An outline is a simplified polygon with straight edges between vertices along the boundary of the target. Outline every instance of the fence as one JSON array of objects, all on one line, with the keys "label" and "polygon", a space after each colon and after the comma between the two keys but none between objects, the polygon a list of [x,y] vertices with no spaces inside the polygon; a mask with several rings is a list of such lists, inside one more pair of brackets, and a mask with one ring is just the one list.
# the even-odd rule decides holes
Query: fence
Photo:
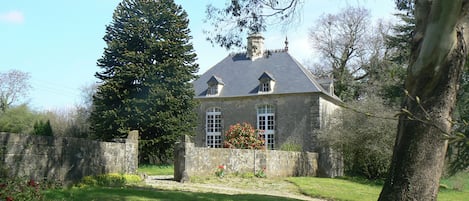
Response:
[{"label": "fence", "polygon": [[138,131],[131,131],[125,141],[121,143],[117,142],[103,142],[77,138],[65,137],[43,136],[18,134],[4,133],[0,133],[0,160],[1,174],[7,176],[25,176],[37,179],[45,178],[58,180],[66,182],[80,180],[83,176],[110,173],[136,173],[138,166]]},{"label": "fence", "polygon": [[318,168],[317,157],[317,153],[305,152],[292,152],[268,150],[233,149],[211,148],[195,147],[193,143],[189,142],[189,139],[186,135],[181,142],[176,145],[175,150],[175,166],[174,179],[180,182],[184,175],[193,176],[198,176],[215,175],[215,172],[220,165],[225,165],[225,174],[232,174],[236,173],[241,174],[250,172],[255,173],[265,168],[266,177],[304,176],[316,176]]}]

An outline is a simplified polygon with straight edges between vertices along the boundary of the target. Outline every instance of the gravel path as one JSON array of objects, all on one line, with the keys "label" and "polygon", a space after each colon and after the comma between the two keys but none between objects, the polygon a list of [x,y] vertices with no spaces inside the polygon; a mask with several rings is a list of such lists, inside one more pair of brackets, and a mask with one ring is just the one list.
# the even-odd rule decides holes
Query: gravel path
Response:
[{"label": "gravel path", "polygon": [[[322,201],[324,200],[309,197],[301,194],[295,185],[283,180],[252,179],[232,178],[223,178],[222,182],[213,181],[206,183],[194,183],[196,182],[182,183],[173,181],[173,176],[148,176],[145,180],[146,184],[158,189],[167,190],[172,190],[196,192],[205,192],[227,194],[231,195],[236,194],[257,194],[291,198],[300,200],[317,201]],[[264,189],[270,189],[267,191]]]}]

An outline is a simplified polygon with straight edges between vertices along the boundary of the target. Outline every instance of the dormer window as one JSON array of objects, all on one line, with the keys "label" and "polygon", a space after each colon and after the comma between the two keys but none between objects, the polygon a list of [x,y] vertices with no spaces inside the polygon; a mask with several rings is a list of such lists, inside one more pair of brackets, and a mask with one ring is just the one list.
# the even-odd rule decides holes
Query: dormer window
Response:
[{"label": "dormer window", "polygon": [[271,91],[270,86],[270,81],[266,81],[266,82],[261,83],[260,90],[258,91],[263,92],[267,92]]},{"label": "dormer window", "polygon": [[273,92],[274,84],[275,84],[275,80],[271,74],[267,72],[264,72],[259,78],[259,88],[258,93],[269,93]]},{"label": "dormer window", "polygon": [[224,84],[221,78],[218,77],[214,75],[207,81],[208,86],[206,94],[206,96],[218,96],[222,89]]},{"label": "dormer window", "polygon": [[216,85],[212,85],[214,86],[209,86],[207,90],[207,95],[217,95],[218,93],[218,86]]}]

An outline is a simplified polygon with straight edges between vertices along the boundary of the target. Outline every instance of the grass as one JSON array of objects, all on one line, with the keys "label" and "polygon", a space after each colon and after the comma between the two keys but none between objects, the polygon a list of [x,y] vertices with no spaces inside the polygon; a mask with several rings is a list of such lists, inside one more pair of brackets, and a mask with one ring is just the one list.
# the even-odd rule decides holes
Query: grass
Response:
[{"label": "grass", "polygon": [[[295,200],[287,198],[263,195],[247,194],[240,194],[230,195],[214,193],[190,192],[171,190],[161,190],[148,187],[141,183],[138,176],[132,175],[111,174],[104,176],[97,176],[84,179],[82,184],[68,189],[54,190],[46,191],[45,196],[46,200],[117,200],[121,201],[132,200],[225,200],[250,200],[254,201],[273,200]],[[311,197],[322,198],[329,200],[372,201],[377,200],[383,184],[379,182],[371,182],[363,179],[351,178],[336,178],[296,177],[286,178],[287,182],[282,179],[261,178],[249,177],[246,178],[241,175],[232,175],[225,178],[211,177],[194,177],[192,182],[199,183],[218,184],[240,189],[267,189],[275,191],[296,192],[300,192]],[[438,200],[449,201],[467,200],[469,197],[469,172],[464,173],[460,173],[452,177],[442,179]],[[138,169],[141,172],[152,175],[166,175],[173,170],[172,166],[145,166]],[[108,186],[103,186],[99,184],[111,184]],[[125,181],[124,185],[120,186],[123,180]]]},{"label": "grass", "polygon": [[287,179],[291,182],[297,185],[302,193],[309,196],[319,198],[324,198],[338,200],[355,200],[360,201],[373,200],[377,200],[382,187],[374,184],[364,184],[342,179],[319,178],[311,177],[295,177]]},{"label": "grass", "polygon": [[296,199],[291,199],[280,197],[260,195],[250,194],[245,194],[231,195],[211,193],[182,192],[180,191],[164,191],[152,189],[136,188],[119,188],[97,187],[89,187],[81,188],[75,187],[67,190],[49,191],[45,193],[46,200],[64,200],[77,201],[84,200],[91,201],[95,200],[104,201],[132,201],[155,200],[184,200],[182,201],[191,200],[206,200],[236,201],[234,200],[247,201],[265,201],[270,200],[289,201],[293,201]]},{"label": "grass", "polygon": [[[313,197],[337,200],[362,201],[376,201],[382,188],[382,185],[376,183],[360,181],[356,181],[347,179],[332,179],[326,178],[304,177],[294,177],[287,180],[298,186],[303,194]],[[438,200],[443,201],[461,201],[469,199],[469,173],[461,173],[457,175],[442,180],[443,186],[448,186],[448,189],[440,189],[438,196]],[[462,185],[464,186],[458,189]]]},{"label": "grass", "polygon": [[139,166],[138,171],[140,173],[144,173],[148,175],[173,175],[174,173],[174,169],[173,165],[141,165],[143,166]]}]

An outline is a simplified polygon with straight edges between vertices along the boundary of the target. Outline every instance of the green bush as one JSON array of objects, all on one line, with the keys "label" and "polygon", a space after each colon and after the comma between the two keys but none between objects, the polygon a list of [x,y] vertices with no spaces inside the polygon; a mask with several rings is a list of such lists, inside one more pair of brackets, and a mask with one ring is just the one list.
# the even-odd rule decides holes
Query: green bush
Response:
[{"label": "green bush", "polygon": [[48,120],[45,122],[41,120],[39,120],[35,122],[33,128],[33,134],[37,135],[48,136],[52,136],[53,134],[52,128],[50,122],[50,120]]},{"label": "green bush", "polygon": [[143,180],[137,175],[128,175],[112,173],[111,174],[107,174],[92,176],[87,176],[83,177],[81,181],[78,185],[79,186],[94,186],[113,187],[122,187],[126,185],[127,184],[135,184],[140,182]]},{"label": "green bush", "polygon": [[285,151],[292,151],[299,152],[303,150],[302,145],[297,143],[289,142],[285,142],[287,143],[282,144],[280,148],[280,150]]}]

